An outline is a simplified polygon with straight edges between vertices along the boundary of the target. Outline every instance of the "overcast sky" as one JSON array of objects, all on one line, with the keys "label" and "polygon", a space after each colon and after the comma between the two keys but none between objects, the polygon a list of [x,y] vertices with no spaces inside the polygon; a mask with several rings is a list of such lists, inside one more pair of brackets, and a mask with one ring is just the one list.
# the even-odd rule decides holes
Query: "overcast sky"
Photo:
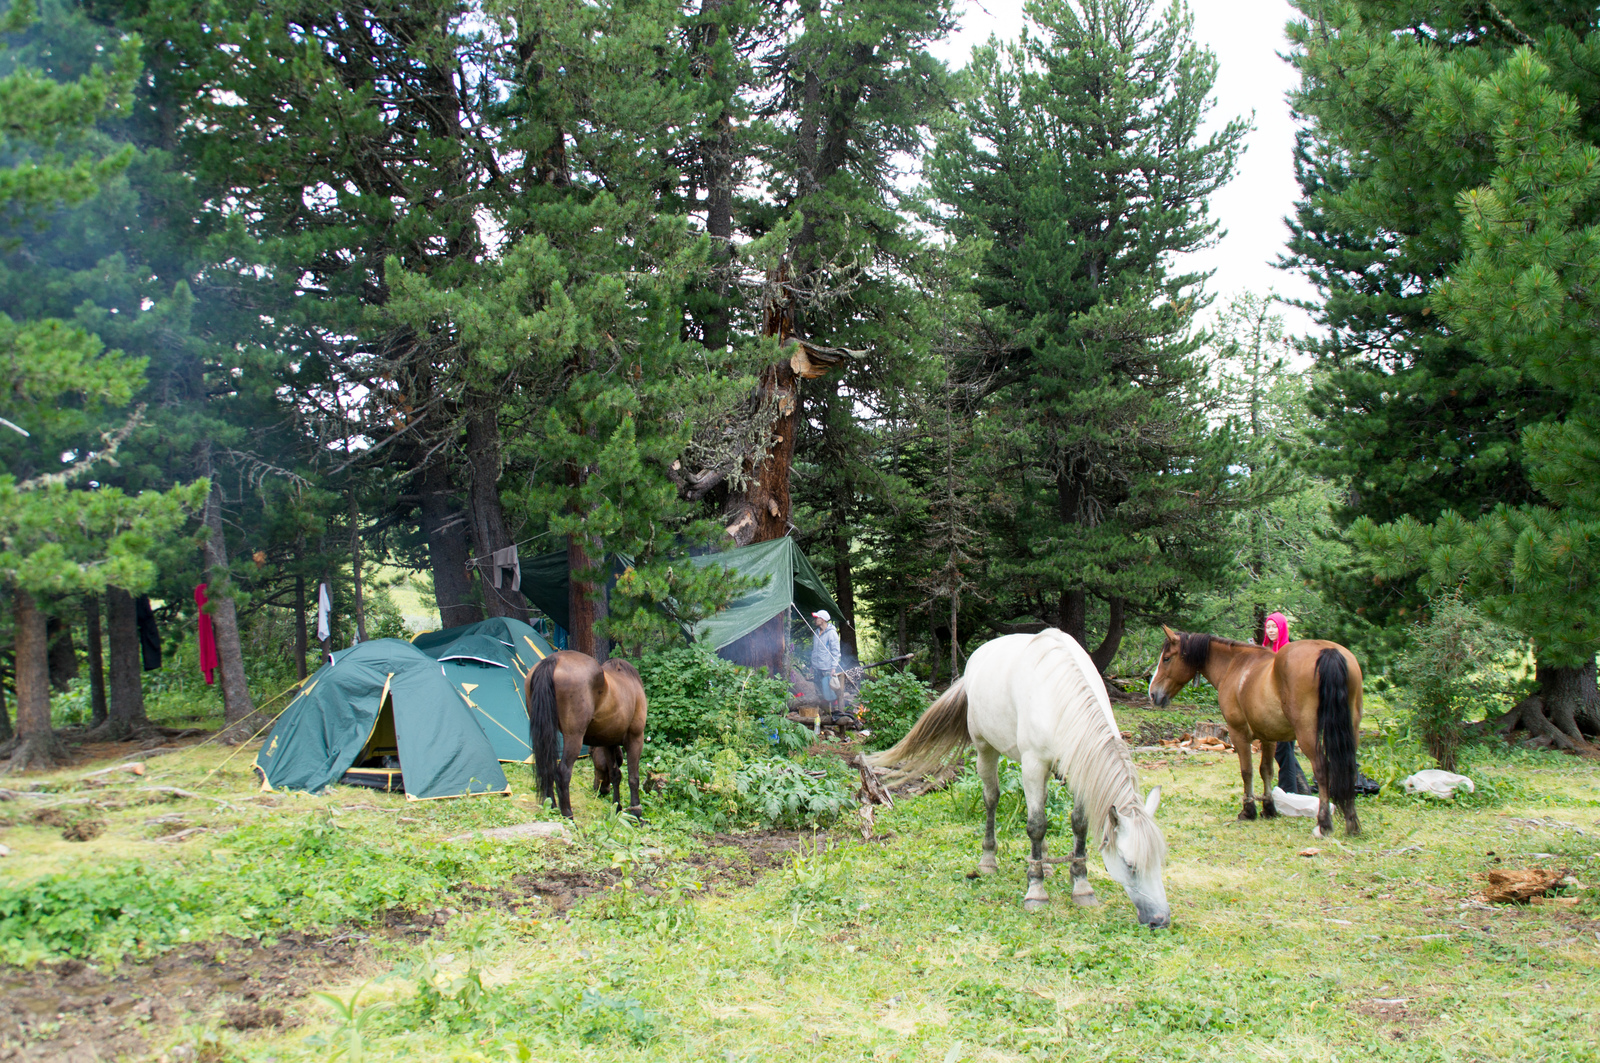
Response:
[{"label": "overcast sky", "polygon": [[[1285,95],[1295,84],[1294,70],[1278,56],[1287,49],[1283,26],[1296,14],[1284,0],[1190,0],[1196,39],[1215,54],[1220,64],[1210,125],[1219,126],[1235,116],[1254,114],[1254,126],[1236,178],[1212,199],[1211,209],[1228,234],[1217,246],[1195,256],[1200,268],[1216,270],[1209,287],[1220,307],[1236,292],[1274,290],[1287,297],[1308,298],[1315,294],[1299,275],[1272,268],[1288,234],[1283,219],[1292,213],[1297,192],[1292,163],[1294,129]],[[955,68],[965,65],[970,49],[993,34],[1007,40],[1016,37],[1023,22],[1022,0],[966,0],[959,31],[933,52]],[[1282,312],[1292,331],[1301,332],[1314,327],[1303,313],[1284,307]]]}]

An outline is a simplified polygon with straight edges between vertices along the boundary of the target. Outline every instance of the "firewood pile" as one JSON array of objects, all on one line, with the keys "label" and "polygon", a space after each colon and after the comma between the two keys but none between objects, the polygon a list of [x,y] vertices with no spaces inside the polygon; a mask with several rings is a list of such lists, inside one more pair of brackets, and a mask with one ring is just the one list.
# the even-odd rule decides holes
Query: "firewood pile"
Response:
[{"label": "firewood pile", "polygon": [[1173,748],[1189,751],[1233,752],[1234,747],[1225,725],[1208,722],[1201,722],[1196,724],[1193,732],[1187,732],[1174,739],[1160,739],[1159,744],[1164,747]]}]

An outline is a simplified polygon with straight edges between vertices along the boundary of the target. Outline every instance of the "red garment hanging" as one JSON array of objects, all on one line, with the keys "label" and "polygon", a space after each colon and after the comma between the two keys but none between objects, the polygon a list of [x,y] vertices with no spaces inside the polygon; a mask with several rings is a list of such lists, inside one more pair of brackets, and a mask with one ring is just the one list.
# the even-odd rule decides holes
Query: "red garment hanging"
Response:
[{"label": "red garment hanging", "polygon": [[205,610],[208,599],[206,594],[207,584],[202,583],[195,588],[194,595],[198,611],[199,666],[208,685],[214,684],[214,673],[219,667],[214,630],[211,617]]}]

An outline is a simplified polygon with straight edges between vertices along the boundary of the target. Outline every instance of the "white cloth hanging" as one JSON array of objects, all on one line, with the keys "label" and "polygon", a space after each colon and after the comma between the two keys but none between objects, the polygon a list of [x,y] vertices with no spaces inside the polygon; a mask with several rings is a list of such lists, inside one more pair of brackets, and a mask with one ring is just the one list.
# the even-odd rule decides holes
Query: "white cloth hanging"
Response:
[{"label": "white cloth hanging", "polygon": [[318,588],[317,623],[316,628],[318,640],[325,642],[331,637],[330,625],[331,603],[329,589],[327,583],[320,583]]}]

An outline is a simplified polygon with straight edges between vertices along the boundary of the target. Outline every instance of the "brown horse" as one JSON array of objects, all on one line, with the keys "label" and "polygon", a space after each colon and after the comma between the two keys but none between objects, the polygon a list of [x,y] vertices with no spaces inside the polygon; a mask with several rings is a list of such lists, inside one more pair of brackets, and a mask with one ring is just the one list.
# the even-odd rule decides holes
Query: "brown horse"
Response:
[{"label": "brown horse", "polygon": [[[558,801],[562,815],[572,817],[570,790],[572,770],[582,744],[588,743],[597,754],[596,772],[615,780],[614,795],[619,811],[621,807],[620,752],[625,747],[629,773],[631,812],[640,814],[639,768],[648,704],[639,673],[631,663],[613,658],[602,666],[587,654],[563,649],[540,662],[527,679],[526,700],[536,775],[542,798]],[[558,758],[556,736],[560,734],[564,748]]]},{"label": "brown horse", "polygon": [[1221,709],[1239,758],[1245,799],[1239,820],[1254,820],[1257,814],[1252,786],[1251,743],[1260,739],[1265,817],[1277,815],[1271,793],[1274,782],[1276,742],[1296,739],[1310,757],[1320,796],[1314,837],[1332,834],[1331,803],[1339,805],[1349,835],[1359,834],[1359,822],[1355,808],[1356,755],[1362,699],[1362,672],[1354,655],[1347,648],[1325,640],[1290,641],[1278,654],[1262,646],[1195,633],[1179,633],[1163,626],[1166,638],[1148,690],[1153,703],[1162,708],[1198,671],[1216,690]]}]

